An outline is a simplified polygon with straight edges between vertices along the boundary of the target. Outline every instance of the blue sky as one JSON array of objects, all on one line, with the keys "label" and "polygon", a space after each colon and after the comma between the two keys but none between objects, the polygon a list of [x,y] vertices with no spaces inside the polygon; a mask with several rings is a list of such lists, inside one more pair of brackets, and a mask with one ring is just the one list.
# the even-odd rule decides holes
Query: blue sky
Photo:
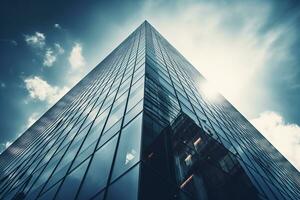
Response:
[{"label": "blue sky", "polygon": [[300,167],[300,134],[300,29],[300,7],[297,1],[189,1],[106,1],[42,1],[32,0],[26,1],[1,1],[0,10],[0,149],[4,149],[22,133],[67,91],[98,63],[141,23],[146,19],[172,44],[208,79],[215,89],[219,91],[269,139],[299,170]]}]

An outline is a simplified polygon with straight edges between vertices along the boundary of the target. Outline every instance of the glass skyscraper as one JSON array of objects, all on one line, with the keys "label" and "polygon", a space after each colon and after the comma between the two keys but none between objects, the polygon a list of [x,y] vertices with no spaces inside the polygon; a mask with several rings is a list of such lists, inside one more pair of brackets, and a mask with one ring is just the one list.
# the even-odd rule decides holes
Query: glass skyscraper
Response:
[{"label": "glass skyscraper", "polygon": [[0,155],[0,199],[55,199],[156,200],[167,200],[246,199],[300,199],[300,174],[221,94],[215,93],[213,98],[209,95],[206,87],[208,83],[198,71],[146,21],[124,41],[8,148]]}]

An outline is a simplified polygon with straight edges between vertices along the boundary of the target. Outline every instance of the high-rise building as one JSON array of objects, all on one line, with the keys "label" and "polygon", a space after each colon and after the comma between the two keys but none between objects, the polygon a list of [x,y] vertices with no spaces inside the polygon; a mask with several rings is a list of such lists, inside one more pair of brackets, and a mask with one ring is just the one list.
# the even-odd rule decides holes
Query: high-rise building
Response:
[{"label": "high-rise building", "polygon": [[160,199],[164,200],[175,199],[183,200],[230,199],[278,199],[300,199],[300,178],[299,173],[225,98],[208,87],[208,83],[198,71],[148,23],[146,21],[123,42],[7,149],[0,155],[0,199],[62,199],[149,200]]}]

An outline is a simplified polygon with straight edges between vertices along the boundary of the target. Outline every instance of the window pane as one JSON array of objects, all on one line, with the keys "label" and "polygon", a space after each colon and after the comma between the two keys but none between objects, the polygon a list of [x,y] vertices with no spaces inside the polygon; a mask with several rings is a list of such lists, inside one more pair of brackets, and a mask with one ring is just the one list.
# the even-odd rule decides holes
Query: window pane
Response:
[{"label": "window pane", "polygon": [[82,178],[85,172],[88,165],[89,159],[88,159],[70,174],[67,176],[63,184],[60,189],[60,190],[58,194],[58,199],[71,199],[75,198],[76,193],[79,186]]},{"label": "window pane", "polygon": [[[106,110],[99,116],[98,117],[93,125],[93,126],[88,134],[88,135],[82,147],[81,148],[79,155],[81,155],[83,152],[88,153],[92,153],[93,149],[95,148],[96,142],[99,137],[100,136],[105,122],[109,112],[109,110]],[[78,158],[76,158],[76,163],[78,160]],[[90,154],[84,154],[88,156]],[[82,161],[81,159],[80,161]]]},{"label": "window pane", "polygon": [[126,174],[114,183],[109,187],[106,200],[117,200],[124,199],[133,200],[137,199],[138,193],[138,187],[139,169],[139,165],[137,165]]},{"label": "window pane", "polygon": [[104,197],[104,192],[106,191],[102,191],[102,192],[93,197],[91,200],[102,200]]},{"label": "window pane", "polygon": [[143,98],[144,92],[144,78],[141,78],[138,82],[133,85],[131,90],[130,93],[130,97],[128,101],[127,111],[128,110],[129,110],[135,105]]},{"label": "window pane", "polygon": [[125,92],[114,104],[108,120],[104,131],[107,131],[109,128],[123,117],[125,107],[126,103],[126,99],[128,95],[126,94],[129,92]]},{"label": "window pane", "polygon": [[108,141],[111,138],[119,131],[120,131],[122,120],[119,120],[118,122],[114,124],[111,128],[104,133],[103,134],[101,137],[101,139],[97,147],[98,148]]},{"label": "window pane", "polygon": [[114,138],[97,151],[94,156],[86,176],[79,195],[79,199],[88,199],[94,195],[106,186],[107,180],[110,170],[113,157],[116,144],[117,140],[117,137],[114,137]]},{"label": "window pane", "polygon": [[143,100],[140,101],[140,102],[129,111],[127,112],[125,116],[124,125],[125,125],[139,113],[142,111],[143,107]]},{"label": "window pane", "polygon": [[121,135],[120,142],[116,159],[113,172],[112,179],[113,180],[119,176],[136,163],[140,158],[140,150],[141,138],[142,116],[142,112],[140,115],[136,117],[133,121],[123,128]]},{"label": "window pane", "polygon": [[54,186],[48,191],[39,198],[39,199],[44,200],[51,200],[53,199],[55,194],[57,190],[59,185],[60,185],[61,182],[58,183]]}]

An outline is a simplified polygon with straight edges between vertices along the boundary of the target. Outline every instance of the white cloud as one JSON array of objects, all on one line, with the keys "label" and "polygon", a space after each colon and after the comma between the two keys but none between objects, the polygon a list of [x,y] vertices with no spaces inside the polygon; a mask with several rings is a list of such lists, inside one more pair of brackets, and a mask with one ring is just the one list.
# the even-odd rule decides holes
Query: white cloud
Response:
[{"label": "white cloud", "polygon": [[48,48],[46,51],[44,58],[43,65],[49,67],[53,65],[53,64],[56,60],[56,56],[51,48]]},{"label": "white cloud", "polygon": [[64,49],[62,47],[59,43],[54,43],[55,50],[57,51],[57,54],[63,54],[64,53]]},{"label": "white cloud", "polygon": [[51,67],[57,59],[57,56],[62,54],[64,53],[64,49],[62,48],[60,44],[56,43],[54,45],[54,50],[51,48],[47,48],[44,56],[43,65],[49,67]]},{"label": "white cloud", "polygon": [[61,28],[60,24],[56,23],[55,25],[54,23],[54,28],[61,29]]},{"label": "white cloud", "polygon": [[46,38],[45,34],[39,32],[35,32],[35,34],[31,35],[25,35],[25,40],[27,44],[33,47],[38,47],[45,50],[43,58],[43,65],[47,67],[51,67],[57,60],[57,56],[63,54],[64,52],[64,50],[62,46],[58,43],[54,43],[52,48],[48,45],[46,45]]},{"label": "white cloud", "polygon": [[36,76],[27,78],[24,80],[27,91],[28,89],[29,94],[32,99],[36,99],[42,101],[44,101],[50,104],[52,104],[59,100],[59,99],[70,89],[66,87],[60,88],[56,86],[51,86],[48,82],[44,80],[40,77]]},{"label": "white cloud", "polygon": [[82,47],[79,43],[75,43],[71,51],[68,59],[71,67],[70,66],[70,70],[68,72],[69,80],[68,78],[69,86],[74,86],[77,82],[81,80],[83,76],[87,73],[88,69],[86,66],[86,62],[84,57],[82,54]]},{"label": "white cloud", "polygon": [[43,48],[45,45],[45,41],[46,37],[45,34],[44,34],[40,32],[35,32],[35,34],[31,35],[25,35],[25,40],[28,45],[35,47]]},{"label": "white cloud", "polygon": [[75,44],[72,49],[70,55],[68,59],[70,64],[71,64],[72,69],[77,69],[81,68],[85,66],[85,59],[82,54],[82,47],[79,43],[75,43]]},{"label": "white cloud", "polygon": [[300,127],[296,124],[292,124],[285,122],[283,118],[280,114],[273,112],[267,111],[269,112],[264,112],[259,115],[259,117],[249,121],[277,148],[300,172],[300,170],[300,131]]}]

